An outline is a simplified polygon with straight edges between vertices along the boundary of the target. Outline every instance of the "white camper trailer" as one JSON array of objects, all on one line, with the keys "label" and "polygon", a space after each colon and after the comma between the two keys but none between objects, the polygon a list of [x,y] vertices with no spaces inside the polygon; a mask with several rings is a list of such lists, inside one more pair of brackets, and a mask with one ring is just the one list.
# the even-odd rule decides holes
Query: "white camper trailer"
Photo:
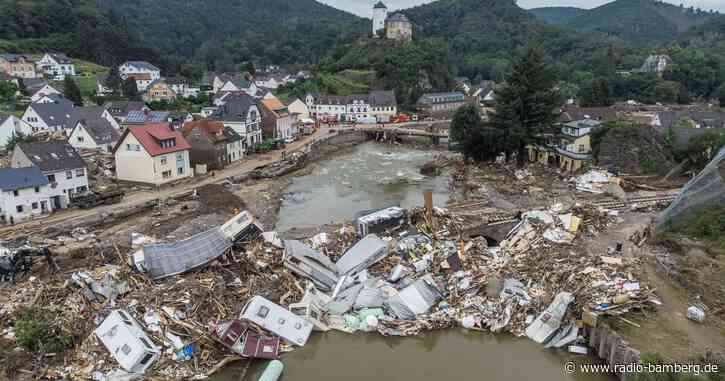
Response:
[{"label": "white camper trailer", "polygon": [[313,327],[311,322],[268,300],[260,296],[255,296],[249,300],[240,313],[240,319],[246,320],[254,323],[266,330],[271,332],[281,337],[291,344],[302,346],[306,344]]},{"label": "white camper trailer", "polygon": [[160,355],[160,351],[151,341],[137,322],[126,312],[122,310],[113,310],[98,328],[94,332],[124,370],[134,373],[144,373]]}]

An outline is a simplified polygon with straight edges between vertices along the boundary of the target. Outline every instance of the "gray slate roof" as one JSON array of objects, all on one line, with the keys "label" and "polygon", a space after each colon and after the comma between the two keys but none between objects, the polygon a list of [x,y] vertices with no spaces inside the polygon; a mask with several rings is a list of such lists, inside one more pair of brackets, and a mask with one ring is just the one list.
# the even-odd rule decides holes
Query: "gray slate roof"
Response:
[{"label": "gray slate roof", "polygon": [[410,22],[409,20],[404,14],[400,13],[395,13],[387,18],[385,22],[404,22],[408,23]]},{"label": "gray slate roof", "polygon": [[705,128],[725,128],[725,112],[711,111],[663,111],[657,113],[659,117],[661,125],[660,129],[665,130],[676,125],[679,120],[683,118],[687,118],[691,119]]},{"label": "gray slate roof", "polygon": [[136,67],[145,69],[153,71],[160,71],[160,69],[154,65],[145,61],[128,61],[123,64],[128,64]]},{"label": "gray slate roof", "polygon": [[69,57],[64,54],[60,53],[48,53],[54,60],[60,64],[70,64],[73,62],[72,61]]},{"label": "gray slate roof", "polygon": [[418,103],[425,104],[445,103],[452,102],[460,102],[465,101],[465,95],[461,92],[447,92],[443,93],[428,93],[424,94],[419,98]]},{"label": "gray slate roof", "polygon": [[382,1],[379,1],[379,2],[375,4],[373,8],[376,9],[388,9]]},{"label": "gray slate roof", "polygon": [[77,152],[67,141],[55,140],[51,140],[46,142],[20,143],[17,147],[22,151],[35,166],[39,167],[43,173],[82,168],[86,167],[85,163]]},{"label": "gray slate roof", "polygon": [[31,167],[19,168],[0,168],[0,189],[7,191],[17,190],[27,188],[46,185],[49,183],[47,178],[38,167],[32,166]]},{"label": "gray slate roof", "polygon": [[372,106],[397,106],[397,100],[396,102],[395,92],[391,90],[392,91],[371,91],[368,97],[368,103]]},{"label": "gray slate roof", "polygon": [[225,100],[225,104],[220,106],[211,116],[213,119],[231,122],[245,122],[249,111],[249,108],[256,105],[256,100],[247,94],[232,94]]},{"label": "gray slate roof", "polygon": [[48,82],[42,78],[23,78],[21,80],[26,89],[27,92],[31,94],[35,93],[35,92],[43,87],[48,84]]},{"label": "gray slate roof", "polygon": [[78,107],[74,108],[71,117],[70,128],[74,128],[78,121],[83,120],[88,120],[101,119],[101,116],[106,109],[102,106],[91,106],[89,107]]},{"label": "gray slate roof", "polygon": [[78,121],[83,125],[88,134],[92,137],[96,144],[102,145],[116,143],[120,137],[120,133],[113,127],[109,121],[103,118],[94,118],[96,119],[82,120]]},{"label": "gray slate roof", "polygon": [[144,102],[136,101],[114,101],[110,102],[107,102],[103,107],[107,109],[113,117],[123,117],[127,116],[129,112],[134,111],[138,111],[142,110],[145,106]]},{"label": "gray slate roof", "polygon": [[73,103],[64,98],[50,103],[31,104],[29,107],[33,109],[45,123],[52,127],[56,126],[60,126],[63,128],[72,128],[72,117],[74,110]]},{"label": "gray slate roof", "polygon": [[31,61],[30,55],[22,54],[6,53],[2,53],[4,54],[0,54],[0,58],[1,58],[9,62],[17,62],[19,58],[23,58],[27,61],[33,62]]}]

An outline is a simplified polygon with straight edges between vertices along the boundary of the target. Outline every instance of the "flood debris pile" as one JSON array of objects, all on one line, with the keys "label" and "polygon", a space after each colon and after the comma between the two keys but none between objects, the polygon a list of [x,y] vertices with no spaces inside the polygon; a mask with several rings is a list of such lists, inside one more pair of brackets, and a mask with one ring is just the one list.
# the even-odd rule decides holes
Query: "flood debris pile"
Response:
[{"label": "flood debris pile", "polygon": [[77,339],[72,350],[64,354],[64,364],[51,369],[39,368],[48,376],[103,380],[150,375],[160,379],[189,379],[205,377],[232,361],[257,358],[275,359],[285,352],[305,345],[313,331],[376,332],[385,335],[405,336],[454,326],[526,336],[545,346],[568,349],[574,353],[587,353],[583,341],[586,326],[596,326],[604,316],[622,317],[626,312],[658,302],[653,292],[636,279],[638,262],[616,249],[606,253],[586,253],[580,244],[617,221],[608,211],[580,204],[568,209],[560,206],[522,213],[506,237],[495,245],[482,236],[463,238],[463,220],[448,209],[430,207],[406,209],[395,207],[361,213],[351,224],[301,240],[283,240],[274,232],[266,232],[251,214],[243,212],[221,225],[174,243],[134,234],[132,248],[100,267],[61,272],[45,283],[33,278],[18,281],[9,293],[4,291],[0,320],[4,340],[14,340],[14,322],[21,309],[53,305],[65,311],[59,319]]}]

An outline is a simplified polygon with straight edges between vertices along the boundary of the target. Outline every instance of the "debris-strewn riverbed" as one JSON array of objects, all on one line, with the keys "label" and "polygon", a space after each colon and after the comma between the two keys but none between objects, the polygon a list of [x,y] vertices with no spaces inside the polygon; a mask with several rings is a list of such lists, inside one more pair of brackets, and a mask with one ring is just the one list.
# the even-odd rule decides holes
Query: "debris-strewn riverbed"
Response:
[{"label": "debris-strewn riverbed", "polygon": [[[139,218],[95,231],[78,230],[67,236],[35,239],[34,243],[50,246],[56,266],[38,260],[29,274],[21,274],[15,284],[0,288],[0,323],[3,345],[2,357],[9,378],[106,379],[125,370],[142,368],[155,379],[186,379],[210,376],[231,362],[258,362],[249,357],[309,359],[321,373],[324,361],[311,355],[329,339],[350,344],[349,358],[357,357],[356,345],[407,347],[409,342],[378,337],[417,336],[424,350],[449,341],[447,336],[427,331],[466,328],[465,341],[491,337],[489,333],[509,333],[527,340],[499,339],[512,350],[529,354],[521,361],[544,361],[551,376],[557,362],[574,353],[590,354],[586,338],[591,328],[609,319],[620,319],[660,303],[655,291],[638,277],[641,260],[626,248],[644,244],[647,231],[635,231],[619,249],[616,242],[603,242],[598,250],[587,250],[599,235],[623,223],[622,211],[605,209],[597,201],[623,209],[651,210],[658,202],[641,203],[573,196],[575,186],[546,173],[510,171],[511,184],[540,203],[539,207],[497,207],[504,192],[486,200],[485,191],[455,168],[441,181],[418,174],[425,160],[419,159],[405,174],[386,181],[383,171],[365,180],[408,184],[383,203],[363,202],[357,209],[354,197],[334,209],[338,192],[350,196],[343,187],[327,194],[327,206],[336,213],[316,224],[335,221],[320,234],[314,231],[295,241],[284,241],[271,232],[261,235],[274,211],[258,200],[239,199],[253,196],[245,185],[201,189],[197,198],[172,204]],[[475,198],[446,205],[446,184],[460,179]],[[117,341],[113,328],[97,331],[107,320],[116,318],[134,327],[131,336],[144,338]],[[569,195],[565,202],[531,190],[534,176],[557,183],[550,191]],[[399,162],[395,150],[382,145],[383,155],[364,164],[389,168]],[[431,182],[435,208],[422,208],[425,182]],[[368,211],[355,221],[354,212],[388,206],[388,202],[405,206],[380,212]],[[265,298],[263,307],[243,308],[254,296]],[[317,330],[343,331],[351,335],[306,333],[312,325]],[[143,354],[125,362],[118,354],[138,350]],[[328,180],[331,184],[343,183],[344,167]],[[285,203],[279,213],[305,215],[309,209],[290,211]],[[470,364],[460,377],[477,373],[477,365]],[[484,176],[507,177],[506,168]],[[234,345],[260,341],[266,345],[247,347]],[[256,182],[260,192],[275,183]],[[249,218],[255,215],[266,223],[259,227]],[[307,366],[294,359],[290,370]],[[426,358],[411,347],[408,356]],[[385,379],[409,379],[406,372]],[[342,357],[348,344],[335,346]],[[298,335],[290,339],[285,323]],[[465,351],[458,356],[461,362],[471,356]],[[293,379],[312,380],[306,376],[287,375]],[[344,165],[346,158],[339,156],[337,164]],[[311,176],[326,178],[312,169]],[[473,170],[474,177],[487,171]],[[287,314],[290,307],[298,316]],[[254,213],[236,214],[246,209]]]}]

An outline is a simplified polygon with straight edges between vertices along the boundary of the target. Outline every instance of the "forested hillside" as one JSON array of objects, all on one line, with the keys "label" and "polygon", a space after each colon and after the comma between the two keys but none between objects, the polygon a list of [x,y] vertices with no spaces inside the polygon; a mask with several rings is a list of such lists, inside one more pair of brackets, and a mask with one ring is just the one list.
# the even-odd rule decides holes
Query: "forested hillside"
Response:
[{"label": "forested hillside", "polygon": [[711,13],[693,8],[689,8],[655,0],[617,0],[585,12],[570,20],[567,24],[581,31],[597,31],[633,41],[648,42],[669,42],[688,29],[696,25],[703,23],[713,16]]},{"label": "forested hillside", "polygon": [[348,41],[368,33],[369,26],[365,20],[313,0],[131,0],[117,1],[103,0],[103,6],[124,19],[133,30],[143,37],[146,43],[159,49],[170,60],[191,58],[211,70],[237,70],[239,62],[250,61],[282,65],[315,63],[330,52],[337,43]]},{"label": "forested hillside", "polygon": [[459,70],[458,74],[474,78],[478,76],[488,79],[501,80],[508,67],[512,54],[521,47],[533,42],[542,44],[545,49],[556,61],[558,71],[563,75],[570,74],[577,69],[596,70],[597,66],[604,64],[609,66],[612,62],[603,63],[603,57],[609,52],[616,51],[617,58],[615,63],[624,68],[642,64],[643,52],[635,49],[624,40],[595,33],[579,33],[573,30],[544,23],[516,5],[515,0],[441,0],[403,11],[414,23],[417,38],[440,38],[448,43],[455,64]]},{"label": "forested hillside", "polygon": [[538,19],[547,23],[557,25],[564,24],[588,11],[586,10],[574,7],[541,7],[527,10]]},{"label": "forested hillside", "polygon": [[106,65],[132,58],[158,61],[157,53],[138,37],[124,22],[97,9],[95,0],[0,0],[0,51],[29,52],[50,50],[63,52],[73,56]]}]

